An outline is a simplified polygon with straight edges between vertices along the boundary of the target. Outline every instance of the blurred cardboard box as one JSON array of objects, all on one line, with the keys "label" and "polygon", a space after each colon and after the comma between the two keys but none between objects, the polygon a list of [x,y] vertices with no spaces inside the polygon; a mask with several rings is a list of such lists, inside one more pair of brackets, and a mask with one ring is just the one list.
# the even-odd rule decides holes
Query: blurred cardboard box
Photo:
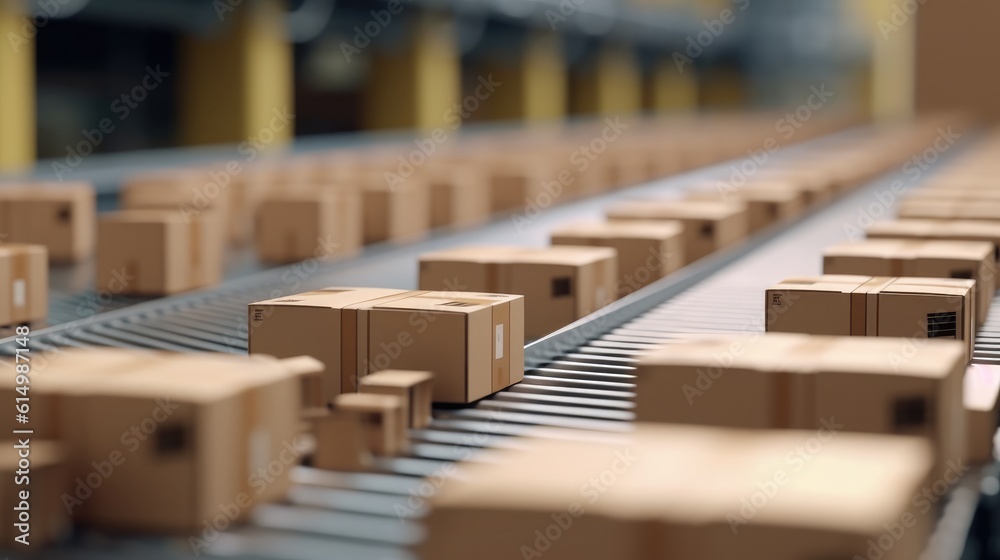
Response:
[{"label": "blurred cardboard box", "polygon": [[57,443],[26,436],[22,439],[0,441],[0,498],[5,505],[0,516],[2,528],[2,548],[37,553],[45,547],[67,536],[70,530],[70,517],[62,500],[63,495],[71,491],[70,476],[65,449]]},{"label": "blurred cardboard box", "polygon": [[1000,215],[996,221],[962,220],[931,220],[909,219],[875,222],[865,232],[868,238],[875,239],[911,239],[934,240],[973,241],[989,242],[994,245],[994,260],[1000,259]]},{"label": "blurred cardboard box", "polygon": [[572,224],[551,231],[551,245],[607,247],[617,250],[618,276],[614,294],[619,297],[629,294],[663,277],[684,266],[683,225],[680,221],[624,221],[620,222],[592,222]]},{"label": "blurred cardboard box", "polygon": [[48,258],[54,263],[72,263],[87,260],[93,255],[95,243],[96,219],[96,194],[91,183],[34,183],[20,187],[6,187],[0,190],[0,235],[4,243],[23,243],[44,245],[48,251]]},{"label": "blurred cardboard box", "polygon": [[1000,417],[1000,370],[997,366],[984,364],[970,364],[966,370],[964,380],[964,407],[966,415],[967,435],[967,449],[966,456],[971,463],[993,463],[996,459],[995,455],[997,430]]},{"label": "blurred cardboard box", "polygon": [[533,205],[540,207],[548,207],[560,201],[564,194],[570,199],[574,190],[572,184],[575,180],[573,173],[569,170],[554,171],[551,166],[538,161],[522,162],[510,161],[507,157],[486,163],[490,174],[492,213],[517,211],[524,214],[525,209]]},{"label": "blurred cardboard box", "polygon": [[962,200],[906,199],[901,201],[897,209],[897,216],[902,219],[966,220],[981,220],[996,221],[1000,213],[1000,200],[996,201],[976,200],[977,201]]},{"label": "blurred cardboard box", "polygon": [[127,210],[102,215],[98,223],[97,288],[113,294],[146,295],[165,295],[213,285],[221,281],[224,256],[224,226],[220,215],[206,211],[184,217],[178,211],[158,210]]},{"label": "blurred cardboard box", "polygon": [[49,297],[48,259],[46,247],[39,245],[10,244],[0,244],[0,325],[16,325],[45,320],[47,316]]},{"label": "blurred cardboard box", "polygon": [[702,201],[733,202],[746,205],[748,213],[748,223],[749,233],[754,233],[774,223],[786,220],[798,215],[805,210],[805,198],[803,193],[789,189],[775,189],[759,188],[757,189],[710,190],[707,189],[691,191],[686,194],[688,200]]},{"label": "blurred cardboard box", "polygon": [[684,251],[686,263],[691,263],[716,251],[744,239],[748,233],[749,221],[746,204],[699,201],[669,200],[631,200],[612,205],[607,211],[608,218],[613,221],[626,220],[672,220],[681,221],[684,225],[685,246]]},{"label": "blurred cardboard box", "polygon": [[751,192],[760,192],[781,191],[795,193],[802,198],[803,205],[807,208],[824,203],[832,199],[836,189],[833,185],[832,180],[793,173],[782,173],[779,169],[772,172],[768,170],[763,170],[759,174],[750,176],[743,184],[736,184],[735,188]]},{"label": "blurred cardboard box", "polygon": [[830,337],[796,334],[770,333],[752,336],[717,336],[666,345],[641,357],[637,371],[637,421],[770,429],[817,429],[834,420],[842,431],[923,436],[934,442],[939,476],[951,461],[961,461],[965,452],[965,418],[962,406],[962,379],[966,362],[966,348],[961,342],[932,340],[916,343],[906,338],[861,337]]},{"label": "blurred cardboard box", "polygon": [[[153,209],[174,211],[184,216],[186,220],[203,213],[208,212],[218,217],[222,225],[223,237],[223,244],[231,240],[228,234],[236,228],[231,224],[233,220],[245,219],[245,216],[235,216],[230,204],[232,197],[230,189],[234,183],[232,176],[225,171],[196,168],[163,170],[140,174],[127,178],[123,183],[119,196],[120,208],[124,210],[140,209],[147,210]],[[240,238],[231,241],[241,242]]]},{"label": "blurred cardboard box", "polygon": [[[771,560],[800,560],[806,558],[853,558],[875,546],[881,560],[909,560],[922,554],[935,516],[922,514],[911,502],[927,485],[932,460],[926,442],[919,438],[806,431],[755,431],[639,424],[630,433],[598,435],[547,429],[513,449],[484,453],[481,461],[460,464],[458,475],[430,498],[426,538],[418,547],[419,558],[430,560],[465,560],[474,549],[478,560],[502,560],[543,555],[546,560],[614,559],[619,560],[676,560],[682,558],[765,558]],[[874,542],[887,540],[886,527],[899,525],[899,519],[907,520],[906,533],[883,551]]]},{"label": "blurred cardboard box", "polygon": [[204,520],[219,513],[219,504],[237,504],[230,517],[233,522],[246,517],[257,503],[276,499],[288,491],[289,475],[299,456],[294,443],[298,432],[298,375],[318,369],[321,365],[310,357],[281,361],[266,357],[247,358],[217,354],[177,354],[106,349],[48,354],[42,384],[32,384],[32,391],[49,397],[51,427],[67,449],[74,488],[60,500],[76,519],[94,527],[122,531],[184,532],[202,530]]},{"label": "blurred cardboard box", "polygon": [[309,404],[326,404],[339,394],[358,392],[360,377],[386,368],[434,372],[434,402],[470,403],[523,379],[524,301],[521,296],[460,292],[445,293],[383,289],[332,288],[252,304],[249,308],[250,352],[282,356],[303,354],[313,356],[325,364],[322,395],[310,395]]},{"label": "blurred cardboard box", "polygon": [[995,272],[994,247],[991,243],[966,241],[933,241],[876,239],[858,243],[848,243],[831,246],[824,251],[823,264],[823,274],[869,275],[874,276],[971,279],[976,280],[977,323],[982,324],[985,320],[995,292]]},{"label": "blurred cardboard box", "polygon": [[394,395],[402,398],[402,413],[409,428],[423,428],[430,424],[432,417],[433,387],[434,374],[429,371],[383,370],[361,378],[359,385],[360,392],[365,393]]},{"label": "blurred cardboard box", "polygon": [[374,456],[389,456],[401,453],[408,447],[408,436],[403,408],[404,399],[397,395],[351,393],[337,396],[329,413],[315,420],[316,449],[313,459],[313,467],[332,470],[360,470],[371,467]]},{"label": "blurred cardboard box", "polygon": [[481,168],[471,165],[445,164],[428,166],[423,172],[429,181],[431,200],[431,227],[464,227],[477,225],[488,221],[492,208],[489,179],[489,175]]},{"label": "blurred cardboard box", "polygon": [[765,293],[765,327],[768,332],[800,333],[817,335],[866,336],[953,339],[965,341],[967,361],[972,358],[975,338],[975,285],[973,280],[936,278],[898,278],[832,275],[790,278],[767,289]]},{"label": "blurred cardboard box", "polygon": [[940,201],[965,203],[972,202],[986,202],[992,204],[1000,204],[1000,189],[962,188],[921,188],[909,191],[903,199],[905,201],[935,203]]},{"label": "blurred cardboard box", "polygon": [[363,239],[365,244],[387,241],[411,241],[425,236],[429,231],[431,223],[431,196],[429,184],[425,178],[415,172],[408,177],[393,179],[385,178],[391,173],[369,170],[357,176],[363,187],[364,234]]},{"label": "blurred cardboard box", "polygon": [[472,290],[524,295],[526,312],[525,321],[525,335],[530,339],[541,338],[603,307],[616,299],[616,279],[618,272],[616,253],[614,249],[602,247],[577,247],[561,246],[545,248],[501,247],[467,247],[424,254],[420,259],[420,289],[445,290]]},{"label": "blurred cardboard box", "polygon": [[356,188],[327,186],[310,189],[291,189],[267,195],[258,210],[255,228],[256,249],[260,260],[285,263],[314,259],[322,261],[358,252],[362,244],[362,195]]}]

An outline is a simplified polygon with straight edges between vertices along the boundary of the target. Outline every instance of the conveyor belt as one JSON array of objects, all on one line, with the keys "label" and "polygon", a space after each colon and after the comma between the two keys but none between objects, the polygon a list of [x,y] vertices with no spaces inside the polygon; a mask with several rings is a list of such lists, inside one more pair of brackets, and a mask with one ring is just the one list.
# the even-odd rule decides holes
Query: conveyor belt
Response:
[{"label": "conveyor belt", "polygon": [[[413,432],[414,445],[407,456],[380,459],[373,472],[351,474],[296,467],[292,473],[295,484],[285,503],[258,506],[249,523],[214,537],[202,556],[300,560],[412,558],[406,547],[421,538],[420,505],[414,497],[432,491],[432,482],[449,462],[469,459],[471,450],[517,444],[516,437],[539,425],[609,431],[627,430],[633,417],[634,365],[637,355],[656,344],[691,333],[762,331],[763,288],[785,276],[820,273],[822,247],[846,239],[844,224],[853,223],[858,208],[874,201],[874,195],[900,174],[876,182],[796,222],[776,226],[738,246],[708,257],[526,348],[528,368],[524,382],[470,407],[437,408],[432,426]],[[320,286],[358,284],[409,287],[416,283],[414,257],[420,252],[461,242],[476,243],[510,232],[511,222],[502,220],[459,239],[446,234],[414,247],[379,247],[355,261],[332,265],[301,281],[290,282],[287,268],[228,283],[223,289],[147,303],[69,323],[34,335],[35,347],[104,345],[232,352],[246,351],[245,309],[248,302]],[[982,488],[996,482],[995,466],[968,476],[951,495],[934,541],[936,560],[959,560]],[[190,539],[112,539],[84,533],[73,545],[52,553],[51,558],[182,558],[192,552]],[[596,213],[620,193],[552,209],[544,214],[521,241],[538,244],[551,224]],[[977,342],[975,358],[978,362],[996,361],[1000,313],[994,308]],[[639,188],[632,192],[675,190],[683,179],[675,179]],[[400,273],[400,261],[414,270]]]}]

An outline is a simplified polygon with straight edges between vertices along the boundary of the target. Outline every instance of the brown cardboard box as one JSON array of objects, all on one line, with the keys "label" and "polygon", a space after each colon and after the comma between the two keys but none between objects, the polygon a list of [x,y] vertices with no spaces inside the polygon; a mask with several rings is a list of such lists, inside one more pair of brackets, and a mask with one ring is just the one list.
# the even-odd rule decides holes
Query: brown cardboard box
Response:
[{"label": "brown cardboard box", "polygon": [[357,189],[348,187],[319,187],[315,189],[288,190],[267,195],[258,210],[255,228],[255,243],[258,255],[261,260],[272,262],[292,262],[310,259],[326,260],[339,256],[354,254],[359,251],[362,243],[362,195]]},{"label": "brown cardboard box", "polygon": [[919,219],[964,220],[983,220],[996,221],[1000,213],[1000,201],[935,200],[921,199],[907,199],[900,202],[897,211],[898,218]]},{"label": "brown cardboard box", "polygon": [[803,205],[807,208],[826,202],[833,199],[835,188],[829,180],[813,179],[778,173],[765,173],[761,175],[754,175],[738,189],[746,191],[755,192],[761,191],[765,192],[778,191],[791,192],[802,198]]},{"label": "brown cardboard box", "polygon": [[664,346],[642,357],[637,368],[637,420],[750,428],[818,429],[834,421],[842,431],[926,436],[934,442],[939,475],[949,462],[965,457],[965,418],[962,406],[962,379],[966,362],[964,345],[957,341],[930,340],[919,344],[904,338],[862,337],[830,337],[796,334],[769,333],[765,335],[707,337]]},{"label": "brown cardboard box", "polygon": [[600,247],[578,247],[561,246],[545,248],[494,247],[469,247],[441,251],[421,255],[419,284],[422,289],[454,291],[465,290],[519,294],[524,295],[527,312],[525,319],[525,335],[530,339],[541,338],[603,307],[615,299],[618,269],[615,249]]},{"label": "brown cardboard box", "polygon": [[[71,489],[65,449],[55,442],[43,441],[31,436],[24,436],[23,440],[0,441],[0,499],[5,506],[0,514],[0,524],[3,528],[0,548],[37,553],[47,545],[55,542],[67,535],[70,528],[70,519],[62,500],[62,495]],[[19,461],[27,461],[28,465],[20,465]]]},{"label": "brown cardboard box", "polygon": [[351,393],[337,396],[332,409],[326,414],[315,419],[316,450],[313,459],[313,466],[323,469],[336,470],[361,470],[370,467],[374,456],[389,456],[399,454],[408,447],[406,420],[403,410],[404,399],[397,395]]},{"label": "brown cardboard box", "polygon": [[431,223],[431,197],[429,185],[426,178],[416,173],[406,178],[390,181],[379,171],[370,171],[359,175],[358,180],[363,184],[364,238],[365,244],[386,241],[411,241],[425,236],[429,231]]},{"label": "brown cardboard box", "polygon": [[48,313],[48,260],[46,247],[39,245],[5,244],[0,245],[0,325],[22,324],[45,320]]},{"label": "brown cardboard box", "polygon": [[34,183],[23,187],[0,189],[0,235],[5,235],[1,241],[8,243],[23,243],[44,245],[48,251],[48,258],[53,262],[60,263],[79,262],[89,259],[94,252],[96,223],[96,197],[93,186],[89,183]]},{"label": "brown cardboard box", "polygon": [[921,188],[908,192],[903,200],[907,201],[932,203],[941,202],[981,202],[993,204],[1000,203],[1000,189],[996,190],[980,188]]},{"label": "brown cardboard box", "polygon": [[909,219],[875,222],[866,231],[867,237],[873,239],[912,239],[935,240],[976,241],[988,242],[994,244],[994,258],[1000,261],[1000,215],[997,221],[963,220],[931,220]]},{"label": "brown cardboard box", "polygon": [[877,239],[858,243],[847,243],[829,247],[823,252],[824,274],[849,274],[896,277],[945,278],[976,279],[977,322],[981,324],[985,321],[995,290],[995,271],[994,246],[988,243],[967,241],[924,241]]},{"label": "brown cardboard box", "polygon": [[[50,398],[45,404],[54,407],[49,424],[66,446],[76,487],[62,500],[77,520],[105,529],[168,532],[202,531],[204,521],[219,513],[220,504],[233,504],[231,518],[243,519],[258,502],[276,499],[288,489],[289,473],[299,457],[295,442],[298,431],[298,375],[319,369],[320,363],[308,358],[281,361],[266,357],[251,358],[213,354],[176,354],[105,349],[101,351],[70,352],[48,355],[47,367],[38,374],[49,382],[32,388]],[[265,482],[260,473],[263,468],[269,475]],[[96,488],[91,480],[103,479]]]},{"label": "brown cardboard box", "polygon": [[399,396],[402,400],[402,413],[409,428],[423,428],[430,424],[432,417],[433,385],[434,373],[427,371],[385,370],[362,377],[359,384],[360,393],[385,394]]},{"label": "brown cardboard box", "polygon": [[[426,538],[418,547],[419,557],[428,560],[466,560],[473,549],[477,560],[543,557],[547,560],[613,559],[618,560],[676,560],[682,558],[745,558],[776,560],[865,557],[873,542],[890,539],[886,528],[906,520],[908,529],[884,551],[877,548],[880,560],[908,560],[921,555],[935,518],[910,503],[926,485],[932,460],[926,442],[918,438],[840,433],[831,439],[824,432],[728,430],[687,426],[659,426],[639,423],[630,433],[596,436],[553,429],[524,440],[518,449],[495,451],[476,462],[459,465],[459,473],[430,498]],[[820,446],[821,453],[796,452]]]},{"label": "brown cardboard box", "polygon": [[965,372],[963,397],[966,416],[967,436],[967,445],[966,458],[972,463],[991,463],[995,460],[996,434],[1000,417],[1000,368],[994,365],[978,364],[970,364]]},{"label": "brown cardboard box", "polygon": [[664,277],[684,265],[683,226],[682,222],[660,221],[624,221],[620,222],[590,222],[573,224],[558,228],[551,233],[551,244],[556,245],[609,247],[617,250],[618,272],[615,295],[620,297],[633,292]]},{"label": "brown cardboard box", "polygon": [[[538,161],[520,162],[513,162],[507,159],[487,163],[490,174],[492,213],[513,211],[523,213],[530,204],[549,207],[565,195],[569,198],[574,190],[572,183],[576,181],[573,173],[567,169],[554,173],[551,166]],[[543,201],[548,203],[543,205]]]},{"label": "brown cardboard box", "polygon": [[127,210],[101,215],[98,225],[97,288],[116,294],[151,295],[164,295],[217,284],[222,276],[224,241],[223,225],[220,215],[206,211],[184,217],[179,212],[163,210]]},{"label": "brown cardboard box", "polygon": [[765,324],[767,332],[776,332],[847,336],[882,336],[955,339],[965,341],[967,360],[971,359],[975,341],[975,284],[973,280],[937,278],[897,278],[835,275],[791,278],[767,289],[765,295]]},{"label": "brown cardboard box", "polygon": [[305,354],[313,356],[325,364],[321,394],[309,396],[309,405],[329,403],[337,394],[357,392],[359,378],[373,372],[388,369],[424,370],[435,372],[434,402],[470,403],[523,379],[524,304],[521,296],[456,292],[442,293],[385,289],[330,288],[249,305],[250,352],[282,356]]},{"label": "brown cardboard box", "polygon": [[479,167],[468,165],[430,165],[424,172],[429,183],[431,202],[431,227],[465,227],[480,224],[488,220],[491,212],[491,201],[489,175]]},{"label": "brown cardboard box", "polygon": [[801,192],[789,189],[771,188],[749,188],[747,189],[701,190],[691,191],[686,194],[688,200],[702,201],[733,202],[745,204],[747,208],[750,233],[758,231],[771,224],[789,219],[798,215],[805,209],[805,195]]},{"label": "brown cardboard box", "polygon": [[[187,222],[203,213],[208,212],[218,217],[223,233],[223,245],[229,238],[229,232],[235,230],[231,223],[235,215],[230,205],[232,198],[230,188],[233,184],[232,177],[227,173],[198,168],[162,170],[133,176],[125,180],[119,195],[120,207],[125,210],[140,209],[169,210],[182,214]],[[245,217],[237,216],[239,220]]]},{"label": "brown cardboard box", "polygon": [[633,200],[612,205],[607,212],[609,220],[677,220],[683,222],[684,226],[686,263],[690,263],[741,240],[748,234],[749,220],[746,205],[701,201],[663,200]]}]

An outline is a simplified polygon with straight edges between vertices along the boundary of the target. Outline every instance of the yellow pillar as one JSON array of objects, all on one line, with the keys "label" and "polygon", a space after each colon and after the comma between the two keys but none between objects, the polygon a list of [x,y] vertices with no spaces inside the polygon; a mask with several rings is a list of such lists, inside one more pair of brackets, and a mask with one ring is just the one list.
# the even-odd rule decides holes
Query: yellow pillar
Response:
[{"label": "yellow pillar", "polygon": [[281,147],[294,137],[293,54],[285,26],[285,0],[248,0],[222,14],[224,28],[217,36],[203,37],[182,36],[180,44],[179,111],[182,144],[206,144],[235,143],[250,140],[259,148]]},{"label": "yellow pillar", "polygon": [[553,33],[537,31],[526,37],[520,57],[511,57],[504,60],[489,60],[484,66],[485,72],[500,84],[490,98],[479,110],[485,120],[521,120],[529,122],[540,122],[561,119],[566,115],[567,75],[561,40]]},{"label": "yellow pillar", "polygon": [[646,87],[647,109],[658,112],[689,111],[697,108],[698,100],[698,84],[696,72],[691,67],[686,67],[682,73],[672,59],[668,58],[658,61],[647,77]]},{"label": "yellow pillar", "polygon": [[410,128],[429,130],[445,125],[459,126],[464,110],[457,108],[461,91],[461,74],[460,59],[451,18],[443,14],[421,13],[413,22],[405,48],[398,52],[379,53],[375,55],[366,89],[365,118],[366,127],[375,129]]},{"label": "yellow pillar", "polygon": [[642,76],[634,53],[627,46],[606,44],[601,46],[592,67],[585,70],[575,78],[576,95],[575,112],[583,114],[596,114],[601,115],[639,112],[642,108]]},{"label": "yellow pillar", "polygon": [[868,86],[867,103],[875,120],[892,120],[913,116],[915,106],[916,56],[916,22],[913,16],[906,16],[901,12],[894,14],[894,0],[855,0],[854,11],[861,23],[870,33],[872,49],[870,63],[862,69],[867,73],[859,82]]},{"label": "yellow pillar", "polygon": [[17,171],[32,167],[36,158],[35,50],[35,29],[27,13],[26,6],[21,0],[0,0],[0,99],[0,171]]}]

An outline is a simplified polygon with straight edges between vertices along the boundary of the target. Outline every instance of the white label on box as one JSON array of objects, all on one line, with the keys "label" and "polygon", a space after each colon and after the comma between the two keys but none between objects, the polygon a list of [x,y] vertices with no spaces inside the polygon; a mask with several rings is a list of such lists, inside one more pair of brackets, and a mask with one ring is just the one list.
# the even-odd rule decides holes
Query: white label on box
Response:
[{"label": "white label on box", "polygon": [[26,284],[24,279],[18,279],[13,282],[13,307],[24,307],[26,303]]},{"label": "white label on box", "polygon": [[495,349],[495,359],[499,360],[503,358],[504,354],[504,331],[503,324],[498,324],[495,328],[495,341],[494,345]]},{"label": "white label on box", "polygon": [[270,440],[269,433],[263,429],[256,429],[251,432],[249,439],[248,458],[250,472],[256,472],[261,469],[266,469],[270,461]]}]

